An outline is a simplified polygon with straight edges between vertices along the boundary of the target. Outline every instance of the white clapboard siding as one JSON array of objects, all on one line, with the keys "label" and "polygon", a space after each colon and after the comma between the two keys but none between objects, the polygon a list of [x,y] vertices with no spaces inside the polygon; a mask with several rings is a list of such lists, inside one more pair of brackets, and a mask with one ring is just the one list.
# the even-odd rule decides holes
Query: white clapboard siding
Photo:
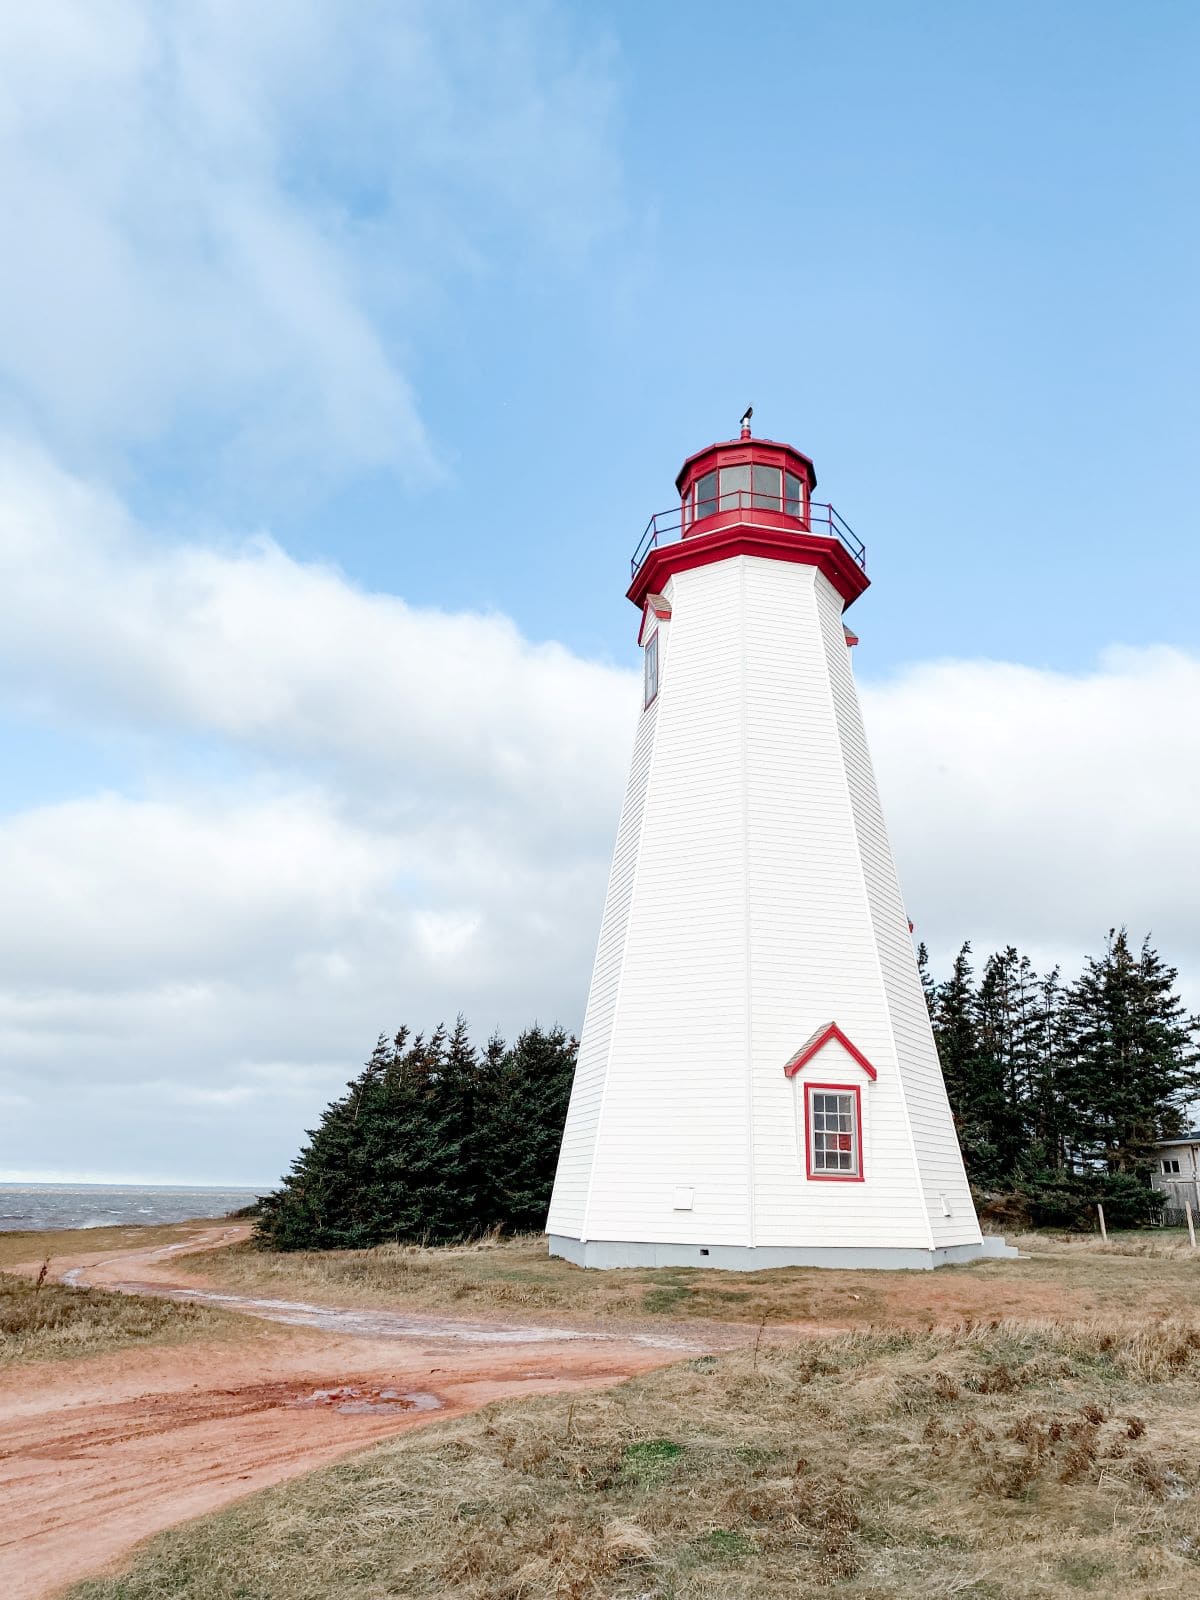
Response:
[{"label": "white clapboard siding", "polygon": [[[744,879],[741,860],[740,639],[733,613],[740,581],[736,563],[723,563],[684,574],[673,591],[669,649],[661,664],[655,736],[634,898],[627,925],[626,950],[586,1222],[587,1238],[742,1239],[747,1202],[744,932]],[[695,1186],[695,1210],[675,1212],[671,1200],[677,1185]],[[678,609],[673,596],[686,589],[687,605]]]},{"label": "white clapboard siding", "polygon": [[[841,619],[842,599],[815,566],[736,555],[675,574],[664,591],[672,616],[659,621],[659,694],[639,723],[547,1231],[566,1240],[747,1249],[918,1250],[977,1244],[980,1238],[946,1100],[866,744]],[[856,1085],[861,1101],[863,1182],[827,1182],[808,1177],[804,1133],[804,1086],[824,1082]],[[834,1020],[877,1070],[875,1080],[834,1041],[790,1079],[784,1067],[814,1033]]]},{"label": "white clapboard siding", "polygon": [[[786,1245],[802,1236],[820,1244],[931,1244],[907,1123],[885,988],[877,957],[872,915],[827,663],[819,595],[831,586],[813,567],[747,559],[744,563],[747,604],[747,703],[752,971],[754,1001],[756,1245]],[[864,1125],[863,1184],[810,1182],[803,1147],[802,1085],[810,1081],[836,1081],[859,1085]],[[874,1083],[834,1045],[819,1054],[796,1080],[785,1079],[783,1065],[820,1026],[834,1019],[878,1069]],[[840,598],[836,649],[849,658],[840,625]]]},{"label": "white clapboard siding", "polygon": [[[614,1016],[625,956],[629,915],[635,881],[658,708],[658,699],[644,710],[639,721],[612,863],[579,1051],[547,1225],[548,1232],[582,1237],[595,1149],[596,1134],[610,1052]],[[660,683],[666,656],[669,622],[660,621],[658,646]],[[652,630],[648,626],[643,636],[648,639]]]},{"label": "white clapboard siding", "polygon": [[[876,785],[847,650],[842,647],[841,602],[832,587],[822,580],[818,586],[830,676],[879,956],[926,1206],[937,1246],[977,1240],[979,1230],[952,1119]],[[942,1196],[952,1215],[944,1216]]]}]

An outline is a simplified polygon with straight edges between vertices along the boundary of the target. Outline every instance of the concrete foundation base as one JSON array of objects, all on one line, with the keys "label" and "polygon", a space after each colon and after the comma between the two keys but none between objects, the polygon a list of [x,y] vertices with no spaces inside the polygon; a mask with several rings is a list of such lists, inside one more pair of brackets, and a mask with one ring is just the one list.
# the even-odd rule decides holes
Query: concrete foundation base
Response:
[{"label": "concrete foundation base", "polygon": [[1017,1257],[1018,1251],[999,1238],[985,1237],[977,1242],[939,1248],[766,1246],[759,1247],[597,1240],[582,1241],[564,1236],[549,1235],[549,1253],[584,1267],[604,1270],[634,1267],[682,1266],[747,1271],[789,1267],[805,1267],[895,1270],[928,1270],[945,1265],[998,1257]]}]

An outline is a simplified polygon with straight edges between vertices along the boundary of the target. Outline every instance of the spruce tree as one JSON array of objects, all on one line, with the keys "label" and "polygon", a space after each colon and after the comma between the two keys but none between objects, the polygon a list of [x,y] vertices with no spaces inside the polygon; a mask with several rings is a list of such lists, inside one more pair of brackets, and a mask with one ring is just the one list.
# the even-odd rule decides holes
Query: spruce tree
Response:
[{"label": "spruce tree", "polygon": [[1036,1023],[1027,1115],[1029,1138],[1028,1160],[1045,1171],[1059,1173],[1065,1169],[1067,1132],[1059,1080],[1065,1035],[1064,996],[1059,969],[1055,966],[1038,984],[1035,1015]]},{"label": "spruce tree", "polygon": [[576,1058],[577,1042],[557,1026],[547,1031],[535,1025],[521,1034],[501,1059],[491,1085],[487,1159],[493,1208],[505,1227],[515,1231],[538,1231],[545,1225]]},{"label": "spruce tree", "polygon": [[370,1224],[368,1189],[373,1177],[374,1156],[371,1134],[377,1120],[382,1087],[394,1059],[393,1045],[381,1034],[361,1075],[347,1086],[347,1093],[327,1108],[317,1129],[307,1131],[307,1141],[279,1189],[261,1200],[257,1230],[259,1238],[279,1249],[338,1248],[375,1242]]},{"label": "spruce tree", "polygon": [[995,1184],[1009,1181],[1028,1142],[1031,1089],[1036,1070],[1037,1033],[1036,980],[1030,961],[1010,945],[1004,951],[993,953],[986,962],[975,999],[977,1050],[972,1072],[971,1094],[974,1116],[987,1130],[987,1139],[995,1154],[992,1170],[979,1176]]},{"label": "spruce tree", "polygon": [[460,1014],[445,1046],[436,1089],[437,1123],[441,1165],[453,1182],[441,1208],[441,1227],[450,1237],[465,1238],[478,1235],[492,1225],[492,1218],[486,1214],[487,1169],[486,1158],[486,1093],[478,1054],[470,1041],[467,1020]]},{"label": "spruce tree", "polygon": [[576,1044],[559,1028],[525,1030],[511,1049],[494,1036],[481,1059],[471,1044],[466,1020],[460,1016],[451,1032],[440,1026],[427,1036],[401,1029],[392,1041],[381,1035],[361,1074],[325,1112],[278,1190],[260,1203],[259,1240],[276,1249],[361,1248],[392,1240],[436,1244],[472,1238],[490,1229],[537,1230],[545,1223],[574,1066]]},{"label": "spruce tree", "polygon": [[1149,1169],[1156,1141],[1184,1131],[1186,1106],[1200,1084],[1195,1038],[1200,1020],[1187,1014],[1175,990],[1177,971],[1164,963],[1146,936],[1138,953],[1131,949],[1125,928],[1110,931],[1103,957],[1087,959],[1083,973],[1066,996],[1066,1049],[1058,1080],[1068,1117],[1068,1144],[1078,1163],[1104,1166],[1110,1173],[1143,1173]]},{"label": "spruce tree", "polygon": [[974,977],[970,960],[971,946],[967,940],[957,953],[950,978],[937,987],[933,1030],[961,1150],[968,1175],[976,1182],[989,1182],[996,1175],[1000,1157],[992,1138],[990,1115],[993,1108],[987,1095],[980,1096],[980,1043]]},{"label": "spruce tree", "polygon": [[928,951],[925,944],[922,940],[917,947],[916,956],[918,972],[922,992],[931,1021],[935,1019],[937,1004],[937,988],[930,969]]},{"label": "spruce tree", "polygon": [[440,1244],[464,1237],[470,1230],[462,1225],[459,1202],[460,1178],[457,1166],[461,1131],[447,1083],[448,1036],[441,1024],[427,1037],[417,1034],[403,1054],[397,1056],[389,1082],[389,1093],[375,1137],[377,1170],[376,1201],[373,1212],[377,1238]]}]

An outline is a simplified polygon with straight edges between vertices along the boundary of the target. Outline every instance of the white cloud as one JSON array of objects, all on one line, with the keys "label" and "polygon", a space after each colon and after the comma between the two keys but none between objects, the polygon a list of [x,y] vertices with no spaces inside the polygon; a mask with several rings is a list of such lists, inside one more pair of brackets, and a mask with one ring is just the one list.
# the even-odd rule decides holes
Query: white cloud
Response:
[{"label": "white cloud", "polygon": [[1200,739],[1200,658],[1177,650],[1110,648],[1094,670],[1075,674],[999,662],[945,661],[917,665],[865,691],[864,710],[909,911],[943,969],[962,939],[971,937],[978,954],[1012,941],[1046,966],[1060,961],[1073,973],[1085,952],[1098,953],[1108,927],[1126,922],[1135,938],[1149,931],[1186,976],[1194,1003],[1200,1002],[1200,927],[1194,914],[1200,879]]},{"label": "white cloud", "polygon": [[280,1161],[374,1028],[472,1009],[481,1028],[578,1011],[578,968],[586,967],[636,696],[634,677],[525,640],[506,617],[431,613],[356,588],[335,570],[295,563],[269,539],[171,545],[137,523],[104,482],[133,482],[144,499],[202,478],[198,516],[234,483],[238,505],[383,468],[420,481],[440,471],[407,372],[472,279],[562,270],[621,222],[620,170],[613,153],[614,64],[594,23],[541,0],[336,4],[334,0],[205,0],[166,9],[147,0],[52,0],[0,12],[0,180],[8,221],[0,276],[0,710],[98,743],[137,778],[0,819],[0,1165],[91,1168],[197,1171],[219,1158],[232,1178]]},{"label": "white cloud", "polygon": [[[596,751],[623,749],[630,736],[626,712],[635,692],[634,675],[582,660],[557,643],[530,644],[508,618],[416,609],[393,597],[359,591],[334,569],[299,564],[266,538],[226,549],[154,544],[111,496],[88,488],[33,453],[0,449],[0,653],[16,703],[94,722],[133,721],[151,728],[211,735],[276,759],[321,762],[360,773],[363,789],[344,788],[343,801],[385,817],[437,796],[419,817],[422,863],[435,845],[470,857],[484,881],[503,871],[489,847],[498,836],[519,833],[545,856],[608,816],[606,782],[586,778]],[[484,817],[489,821],[486,839],[471,832]]]},{"label": "white cloud", "polygon": [[[226,549],[159,546],[111,497],[77,482],[37,455],[11,451],[0,460],[0,656],[13,707],[59,724],[138,733],[156,753],[145,793],[101,793],[17,813],[0,822],[0,1057],[42,1092],[21,1125],[59,1150],[68,1125],[86,1167],[92,1137],[135,1145],[145,1127],[184,1171],[197,1171],[196,1141],[214,1140],[231,1162],[225,1177],[256,1170],[252,1152],[266,1148],[276,1168],[380,1027],[429,1024],[466,1008],[480,1031],[515,1028],[535,1015],[577,1025],[637,703],[637,675],[581,660],[560,645],[531,645],[506,618],[420,611],[388,596],[363,593],[333,570],[296,563],[268,540]],[[182,742],[197,738],[240,753],[241,776],[199,787],[172,769]],[[299,1075],[281,1104],[262,1068],[270,1062]],[[45,1105],[67,1093],[75,1106],[69,1119],[47,1117]],[[187,1093],[169,1100],[148,1086],[170,1081]]]},{"label": "white cloud", "polygon": [[0,184],[8,223],[0,263],[0,397],[14,426],[35,431],[78,459],[99,459],[98,451],[169,439],[174,452],[203,451],[208,473],[221,458],[246,493],[248,475],[272,484],[381,467],[427,477],[437,466],[405,369],[413,339],[443,295],[446,274],[481,271],[497,236],[555,252],[580,250],[619,215],[617,170],[610,152],[611,66],[603,52],[569,41],[553,12],[533,3],[496,9],[482,2],[339,5],[333,0],[261,0],[253,6],[214,0],[167,8],[145,0],[48,0],[0,10],[5,93],[0,104]]}]

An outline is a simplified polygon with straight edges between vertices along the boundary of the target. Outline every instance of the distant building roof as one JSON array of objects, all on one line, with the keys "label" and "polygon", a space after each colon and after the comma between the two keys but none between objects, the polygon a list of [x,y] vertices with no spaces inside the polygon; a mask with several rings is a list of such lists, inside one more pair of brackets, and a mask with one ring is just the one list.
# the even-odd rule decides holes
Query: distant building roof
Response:
[{"label": "distant building roof", "polygon": [[1156,1141],[1157,1145],[1162,1146],[1186,1144],[1200,1144],[1200,1129],[1193,1129],[1187,1132],[1171,1138]]}]

